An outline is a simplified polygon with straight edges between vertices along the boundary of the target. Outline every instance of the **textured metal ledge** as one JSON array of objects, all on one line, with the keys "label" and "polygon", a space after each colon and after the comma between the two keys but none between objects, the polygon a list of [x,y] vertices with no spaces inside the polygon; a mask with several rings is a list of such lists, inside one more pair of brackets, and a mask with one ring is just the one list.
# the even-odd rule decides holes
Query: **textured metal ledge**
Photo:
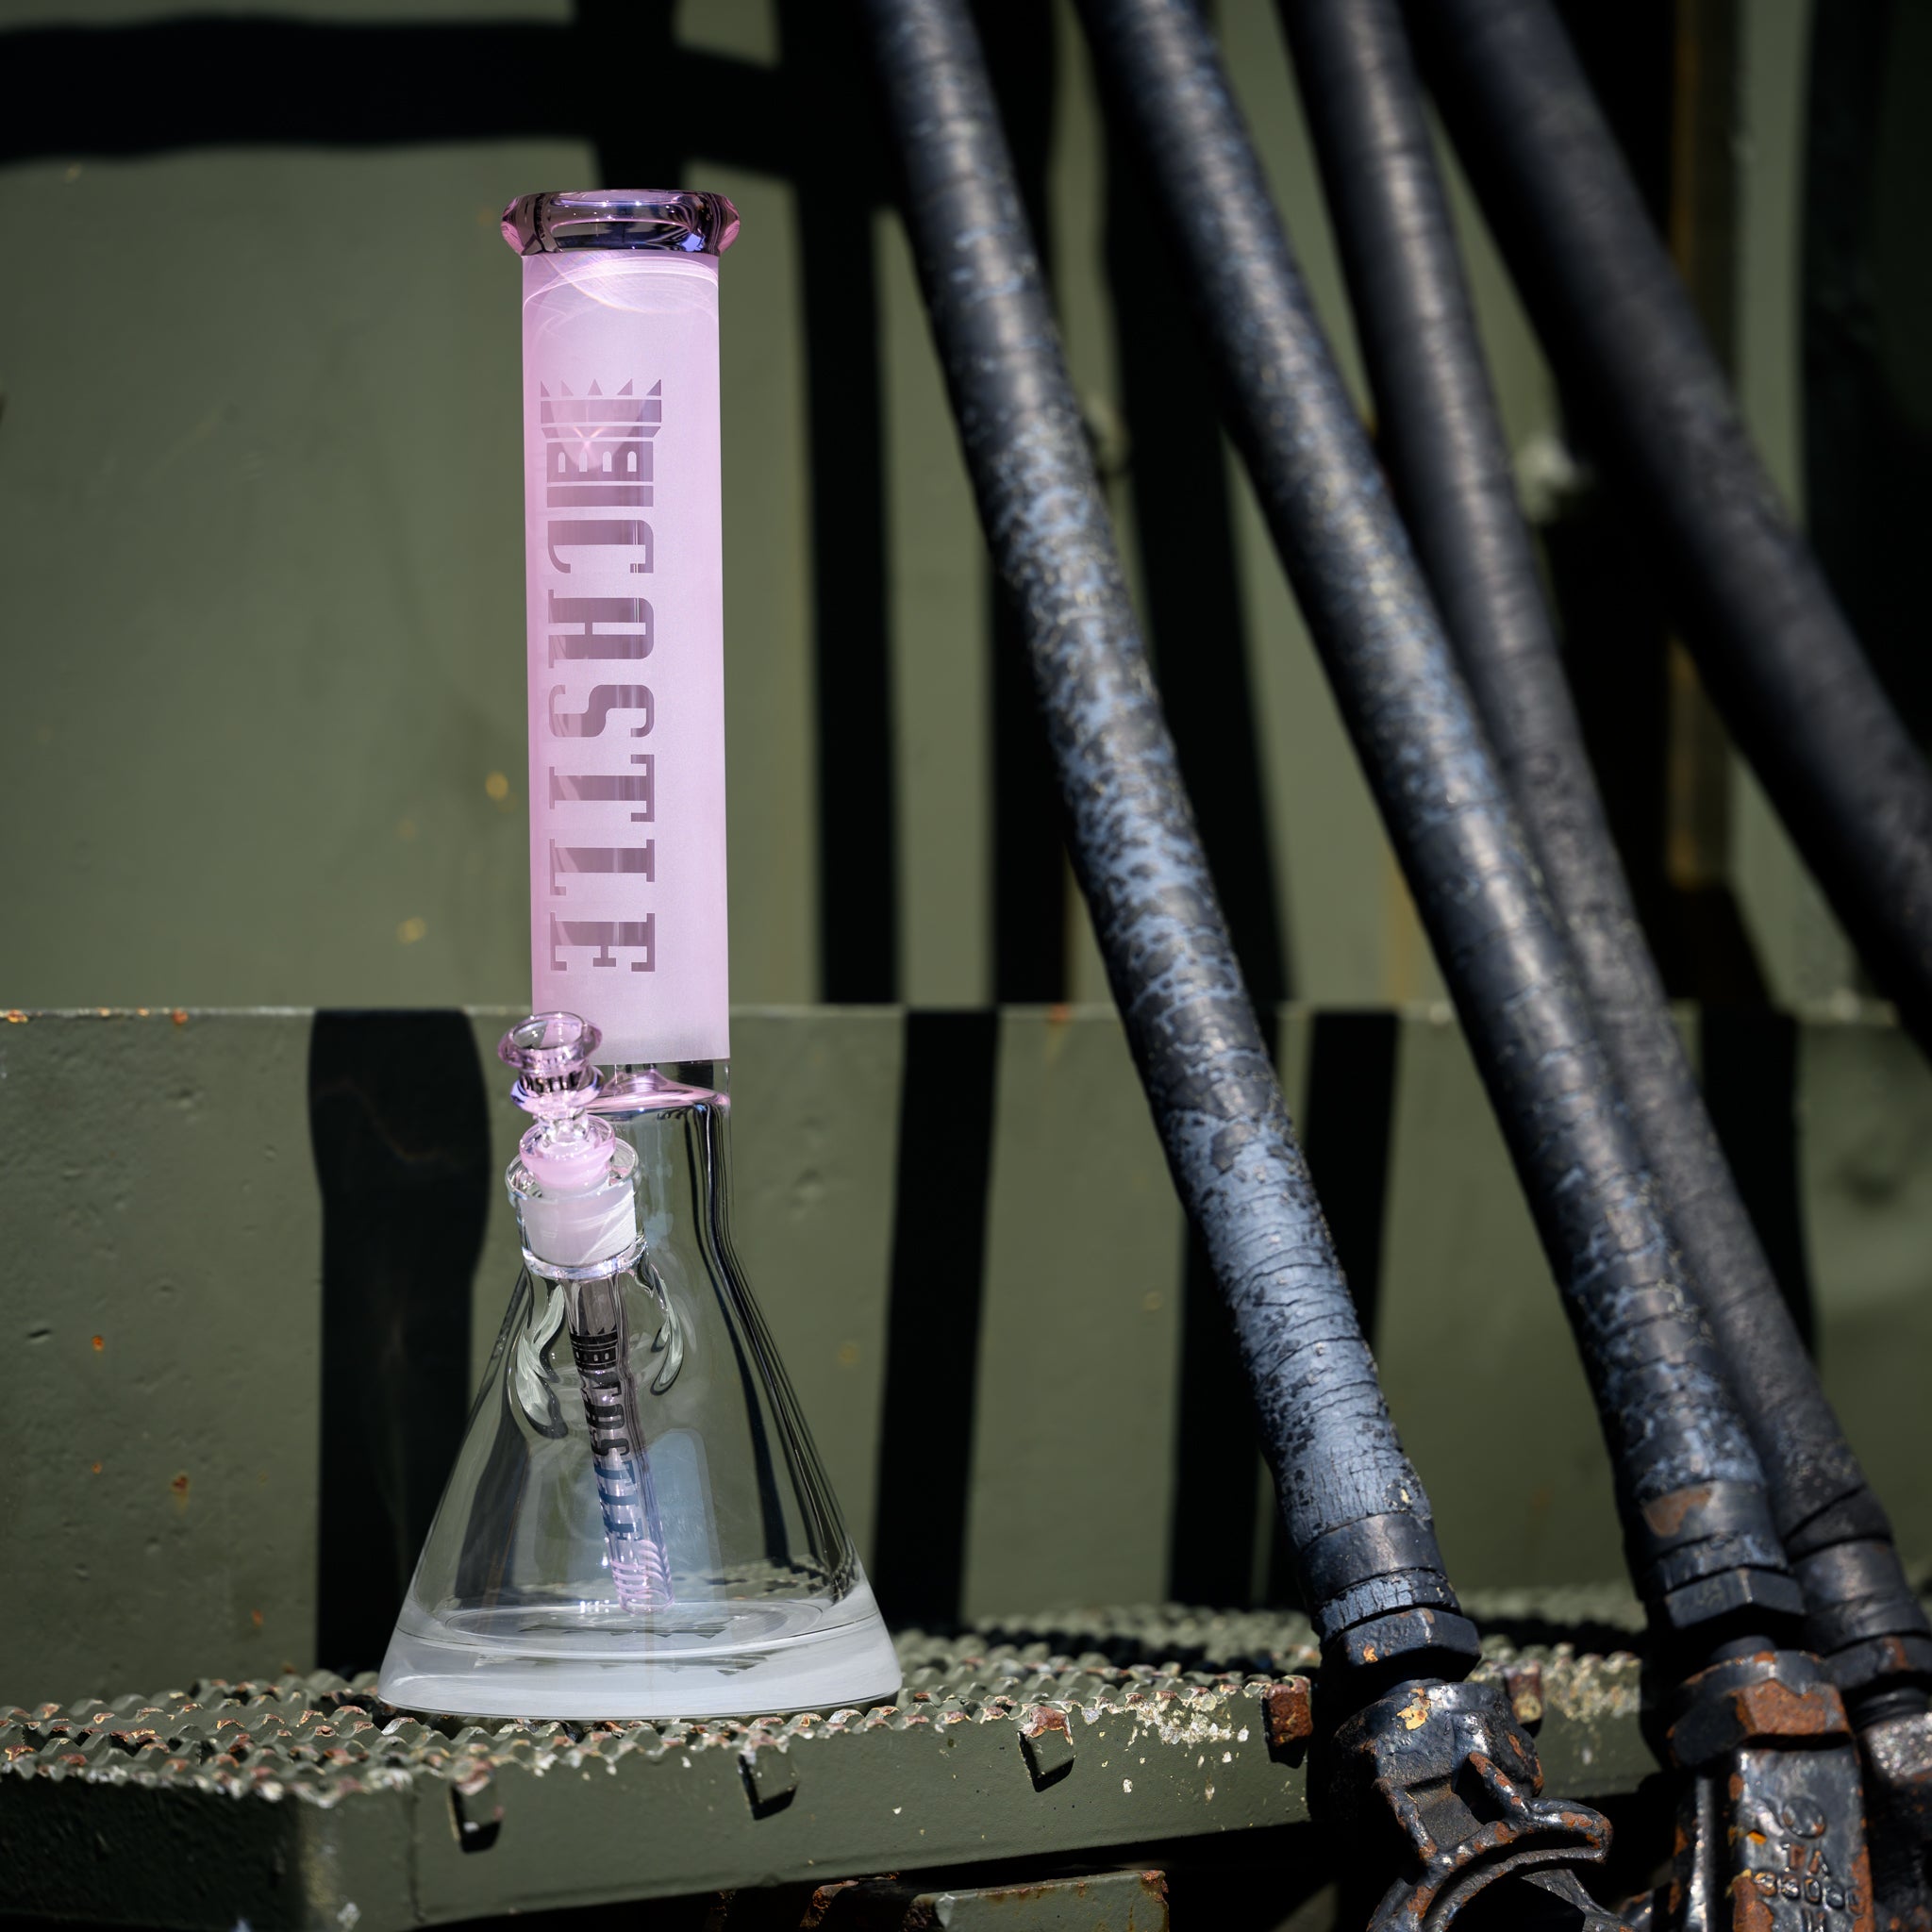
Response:
[{"label": "textured metal ledge", "polygon": [[[1158,1609],[1058,1617],[1039,1628],[901,1639],[908,1684],[894,1703],[861,1710],[686,1724],[430,1724],[382,1706],[369,1678],[291,1677],[8,1712],[0,1723],[0,1911],[106,1923],[371,1932],[504,1912],[1088,1852],[1291,1824],[1306,1819],[1301,1743],[1269,1744],[1267,1692],[1314,1661],[1304,1620],[1273,1612],[1220,1616]],[[1631,1655],[1579,1656],[1563,1646],[1497,1653],[1485,1663],[1541,1699],[1542,1749],[1552,1788],[1593,1797],[1631,1790],[1651,1766],[1637,1731],[1638,1662]]]}]

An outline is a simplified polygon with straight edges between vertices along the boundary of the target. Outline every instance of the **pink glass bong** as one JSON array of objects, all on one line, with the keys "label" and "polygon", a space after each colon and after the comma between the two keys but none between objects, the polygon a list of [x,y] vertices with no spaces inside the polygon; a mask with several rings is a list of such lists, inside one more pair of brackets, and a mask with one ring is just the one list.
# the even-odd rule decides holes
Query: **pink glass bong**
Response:
[{"label": "pink glass bong", "polygon": [[531,1124],[507,1176],[525,1262],[379,1676],[384,1698],[412,1709],[509,1717],[669,1718],[834,1707],[891,1697],[902,1680],[891,1641],[774,1347],[731,1249],[728,1209],[728,1046],[717,298],[718,258],[739,231],[730,202],[702,193],[605,192],[525,196],[505,212],[504,234],[522,258],[534,1015],[511,1029],[499,1048]]}]

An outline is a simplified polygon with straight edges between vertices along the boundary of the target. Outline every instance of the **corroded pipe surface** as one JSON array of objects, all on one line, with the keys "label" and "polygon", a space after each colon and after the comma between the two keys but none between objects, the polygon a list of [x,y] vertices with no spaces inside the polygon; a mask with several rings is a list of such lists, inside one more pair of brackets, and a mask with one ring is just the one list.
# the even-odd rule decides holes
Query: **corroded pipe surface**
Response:
[{"label": "corroded pipe surface", "polygon": [[[874,49],[904,178],[904,208],[995,569],[1020,617],[1065,806],[1074,862],[1177,1189],[1205,1241],[1235,1322],[1307,1600],[1330,1657],[1374,1670],[1395,1656],[1435,1653],[1466,1671],[1474,1639],[1444,1574],[1424,1491],[1396,1437],[1230,943],[1148,667],[983,64],[965,10],[953,0],[867,0]],[[1373,1624],[1387,1635],[1363,1659],[1361,1631]]]},{"label": "corroded pipe surface", "polygon": [[1908,1666],[1922,1674],[1932,1660],[1932,1633],[1892,1548],[1890,1525],[1844,1437],[1788,1310],[1719,1145],[1638,920],[1585,752],[1491,390],[1398,0],[1281,0],[1302,93],[1314,133],[1382,429],[1380,443],[1428,580],[1567,932],[1606,1053],[1630,1107],[1670,1228],[1733,1374],[1734,1389],[1763,1463],[1777,1528],[1805,1588],[1810,1647],[1842,1659],[1837,1681],[1852,1691],[1905,1652],[1874,1650],[1873,1639],[1899,1636],[1925,1648]]},{"label": "corroded pipe surface", "polygon": [[1882,689],[1744,433],[1727,385],[1547,0],[1415,0],[1407,9],[1427,76],[1549,354],[1591,413],[1589,429],[1671,562],[1687,638],[1731,726],[1832,905],[1922,1046],[1932,1050],[1932,775]]},{"label": "corroded pipe surface", "polygon": [[1366,436],[1341,385],[1203,20],[1188,0],[1081,0],[1105,86],[1136,137],[1227,398],[1229,418],[1463,1021],[1574,1328],[1613,1458],[1632,1572],[1661,1635],[1754,1614],[1769,1628],[1799,1604],[1765,1500],[1760,1470],[1707,1327],[1682,1282],[1629,1121],[1520,826]]}]

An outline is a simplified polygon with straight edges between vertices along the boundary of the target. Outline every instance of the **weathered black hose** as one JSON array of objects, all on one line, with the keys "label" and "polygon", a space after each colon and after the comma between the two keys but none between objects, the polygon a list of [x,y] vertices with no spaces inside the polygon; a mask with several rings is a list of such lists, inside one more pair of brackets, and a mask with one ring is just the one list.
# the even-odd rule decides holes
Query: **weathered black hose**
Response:
[{"label": "weathered black hose", "polygon": [[1412,0],[1407,11],[1424,71],[1552,359],[1585,410],[1591,438],[1652,527],[1671,568],[1687,639],[1728,723],[1869,967],[1924,1048],[1932,1052],[1932,779],[1753,451],[1684,289],[1651,225],[1553,9],[1544,0]]},{"label": "weathered black hose", "polygon": [[1762,1490],[1762,1477],[1707,1329],[1678,1277],[1631,1124],[1614,1089],[1562,939],[1369,444],[1332,364],[1207,30],[1191,0],[1081,0],[1106,89],[1134,130],[1226,391],[1231,423],[1453,992],[1574,1326],[1614,1460],[1633,1574],[1661,1624],[1702,1625],[1721,1606],[1759,1605],[1765,1624],[1797,1604]]},{"label": "weathered black hose", "polygon": [[1332,1662],[1350,1663],[1349,1636],[1372,1623],[1391,1629],[1391,1651],[1448,1650],[1436,1674],[1462,1676],[1474,1648],[1444,1574],[1423,1486],[1399,1445],[1232,950],[1144,655],[985,72],[961,0],[863,0],[904,180],[904,208],[995,568],[1019,614],[1065,804],[1075,866],[1174,1176],[1231,1308],[1307,1605]]},{"label": "weathered black hose", "polygon": [[1778,1531],[1806,1588],[1810,1647],[1843,1655],[1848,1672],[1877,1662],[1872,1639],[1932,1635],[1892,1547],[1890,1525],[1840,1429],[1786,1307],[1716,1139],[1642,934],[1595,788],[1514,488],[1397,0],[1280,0],[1304,102],[1313,130],[1381,426],[1381,444],[1410,534],[1563,922],[1607,1055],[1629,1107],[1692,1286],[1732,1368],[1735,1391],[1763,1463]]}]

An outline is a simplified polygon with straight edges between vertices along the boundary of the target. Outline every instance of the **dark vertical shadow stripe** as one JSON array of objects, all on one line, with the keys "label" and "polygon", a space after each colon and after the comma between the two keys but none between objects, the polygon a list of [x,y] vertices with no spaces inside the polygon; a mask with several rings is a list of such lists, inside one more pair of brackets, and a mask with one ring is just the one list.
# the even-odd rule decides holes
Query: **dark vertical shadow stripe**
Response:
[{"label": "dark vertical shadow stripe", "polygon": [[[1038,713],[1024,641],[1008,599],[995,582],[991,599],[992,670],[993,995],[1000,1004],[1051,1002],[1067,997],[1069,897],[1059,791]],[[977,0],[974,9],[1042,270],[1051,282],[1052,235],[1047,192],[1057,71],[1054,9]]]},{"label": "dark vertical shadow stripe", "polygon": [[[112,25],[66,25],[0,31],[8,82],[8,112],[0,125],[0,160],[158,153],[212,146],[363,148],[422,142],[594,140],[605,186],[664,187],[677,178],[663,158],[692,151],[762,172],[785,174],[796,153],[782,138],[776,71],[672,43],[667,0],[584,0],[574,21],[323,22],[248,14],[176,18]],[[609,85],[614,73],[650,76],[647,88]]]},{"label": "dark vertical shadow stripe", "polygon": [[1702,1015],[1702,1074],[1707,1110],[1780,1290],[1807,1348],[1815,1353],[1816,1315],[1805,1239],[1798,1138],[1799,1029],[1791,1015],[1770,1007],[1710,1007]]},{"label": "dark vertical shadow stripe", "polygon": [[[1311,1174],[1354,1299],[1360,1325],[1373,1349],[1377,1340],[1385,1221],[1399,1059],[1400,1015],[1389,1010],[1335,1010],[1312,1015],[1306,1090],[1298,1125]],[[1292,1604],[1297,1600],[1291,1551],[1277,1517],[1272,1537],[1268,1584],[1270,1602]]]},{"label": "dark vertical shadow stripe", "polygon": [[833,1003],[887,1003],[898,997],[894,758],[887,598],[883,420],[874,232],[869,206],[852,195],[852,183],[882,179],[882,153],[873,122],[876,111],[852,10],[813,0],[786,0],[780,9],[786,107],[793,150],[805,341],[817,739],[821,998]]},{"label": "dark vertical shadow stripe", "polygon": [[345,1674],[378,1664],[460,1441],[470,1393],[471,1296],[494,1177],[481,1070],[469,1020],[458,1011],[318,1011],[313,1024],[308,1072],[308,1121],[323,1208],[323,1305],[317,1658]]},{"label": "dark vertical shadow stripe", "polygon": [[[689,141],[698,130],[691,115],[660,110],[662,97],[679,91],[681,60],[673,35],[673,0],[576,0],[575,13],[581,46],[575,57],[586,78],[592,68],[607,77],[607,83],[559,89],[576,103],[582,134],[595,145],[601,187],[639,189],[680,185]],[[608,75],[655,76],[649,86],[608,85]],[[526,75],[525,85],[543,86]]]},{"label": "dark vertical shadow stripe", "polygon": [[1312,1015],[1307,1076],[1301,1121],[1302,1140],[1313,1180],[1353,1294],[1362,1331],[1374,1347],[1377,1335],[1385,1214],[1397,1073],[1400,1016],[1389,1010],[1337,1010]]},{"label": "dark vertical shadow stripe", "polygon": [[[1654,547],[1635,527],[1629,510],[1608,491],[1592,490],[1570,503],[1541,532],[1568,675],[1589,758],[1639,918],[1666,983],[1674,993],[1683,990],[1688,972],[1666,861],[1666,796],[1670,700],[1664,583]],[[1675,48],[1673,8],[1662,0],[1642,0],[1610,13],[1581,0],[1563,0],[1563,23],[1656,226],[1669,231]],[[1587,466],[1602,435],[1588,391],[1565,387],[1560,395],[1565,439]]]},{"label": "dark vertical shadow stripe", "polygon": [[893,1242],[872,1578],[889,1621],[939,1628],[958,1622],[962,1591],[993,1129],[999,1017],[995,1011],[927,1011],[908,1013],[895,1189]]}]

